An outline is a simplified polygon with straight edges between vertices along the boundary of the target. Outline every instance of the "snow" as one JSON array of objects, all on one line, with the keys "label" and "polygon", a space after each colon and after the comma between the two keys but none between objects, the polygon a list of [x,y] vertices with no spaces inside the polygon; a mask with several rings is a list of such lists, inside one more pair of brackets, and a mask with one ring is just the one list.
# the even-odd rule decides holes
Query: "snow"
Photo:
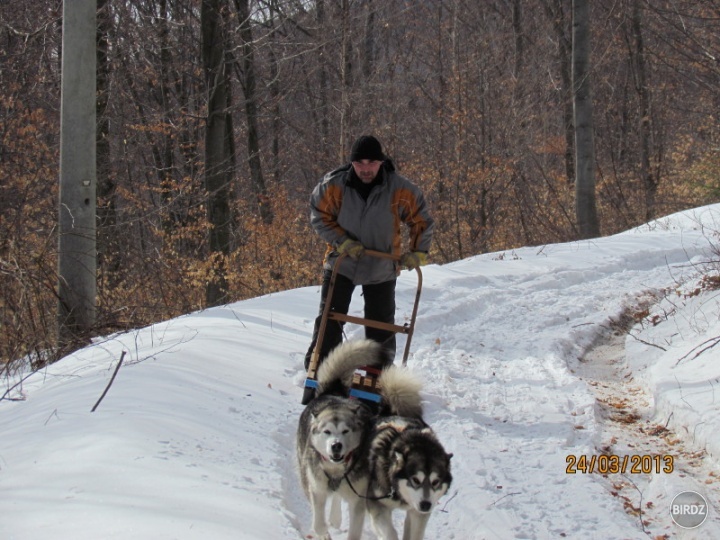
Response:
[{"label": "snow", "polygon": [[[423,378],[426,417],[452,457],[454,483],[430,519],[426,539],[546,539],[720,538],[720,347],[712,347],[720,335],[720,292],[703,286],[702,275],[716,276],[720,204],[674,215],[611,237],[487,254],[449,264],[424,266],[421,300],[408,366]],[[126,333],[108,336],[38,372],[14,373],[3,381],[0,404],[0,539],[311,539],[309,505],[300,489],[295,464],[294,441],[304,377],[302,365],[319,299],[319,287],[307,287],[209,309]],[[570,459],[600,455],[673,457],[673,471],[606,473],[566,473]],[[687,489],[703,494],[710,506],[708,519],[696,529],[683,529],[672,523],[671,499]],[[398,324],[408,320],[417,287],[417,274],[403,271],[398,283]],[[96,412],[90,412],[107,386],[123,353],[124,362]],[[362,298],[357,293],[350,313],[362,317]],[[362,337],[362,328],[348,325],[348,339]],[[364,537],[375,538],[368,519]],[[398,363],[406,340],[400,337]]]}]

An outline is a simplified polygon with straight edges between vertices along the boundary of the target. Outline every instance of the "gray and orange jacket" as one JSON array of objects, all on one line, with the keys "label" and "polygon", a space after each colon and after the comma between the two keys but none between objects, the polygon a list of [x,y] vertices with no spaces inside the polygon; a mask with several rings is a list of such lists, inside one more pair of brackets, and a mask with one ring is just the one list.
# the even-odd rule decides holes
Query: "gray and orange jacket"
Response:
[{"label": "gray and orange jacket", "polygon": [[[336,248],[348,238],[360,241],[367,249],[400,255],[402,248],[401,223],[409,227],[409,250],[428,252],[431,244],[434,222],[428,211],[423,194],[417,186],[396,172],[391,161],[386,159],[378,174],[382,174],[382,182],[372,188],[366,200],[351,186],[352,166],[349,164],[328,173],[314,189],[310,199],[310,223],[318,235],[329,244],[324,261],[324,269],[332,269],[339,255]],[[399,270],[397,263],[391,260],[365,256],[356,261],[346,256],[337,272],[350,279],[357,285],[381,283],[396,278]]]}]

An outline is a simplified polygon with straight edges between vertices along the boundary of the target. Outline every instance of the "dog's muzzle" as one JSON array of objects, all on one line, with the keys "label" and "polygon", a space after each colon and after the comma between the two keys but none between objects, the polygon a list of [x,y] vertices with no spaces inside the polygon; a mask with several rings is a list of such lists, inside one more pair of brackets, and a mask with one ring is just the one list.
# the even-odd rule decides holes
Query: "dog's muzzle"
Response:
[{"label": "dog's muzzle", "polygon": [[344,460],[345,456],[343,452],[343,444],[340,442],[336,442],[331,445],[330,451],[331,449],[330,458],[333,462],[339,463]]},{"label": "dog's muzzle", "polygon": [[340,463],[344,462],[348,465],[351,461],[353,456],[353,451],[349,451],[347,454],[343,453],[343,446],[341,442],[336,442],[331,445],[329,454],[327,457],[321,454],[323,460],[328,460],[334,463]]}]

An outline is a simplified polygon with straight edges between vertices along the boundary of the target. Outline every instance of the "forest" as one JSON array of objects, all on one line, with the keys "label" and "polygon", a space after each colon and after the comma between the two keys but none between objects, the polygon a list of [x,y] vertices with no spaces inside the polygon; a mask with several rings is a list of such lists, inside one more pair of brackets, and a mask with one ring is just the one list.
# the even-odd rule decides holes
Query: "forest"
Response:
[{"label": "forest", "polygon": [[[581,237],[575,207],[576,168],[572,70],[573,0],[97,0],[96,162],[97,166],[97,317],[91,335],[98,336],[142,326],[213,305],[319,283],[325,246],[309,228],[308,194],[327,171],[347,162],[351,143],[361,134],[377,135],[400,172],[422,188],[437,224],[429,262],[442,264],[485,252],[513,258],[513,248],[571,241]],[[588,80],[593,110],[595,194],[600,235],[610,235],[670,213],[720,200],[720,0],[611,0],[589,3],[589,56]],[[15,0],[0,2],[0,364],[26,358],[38,366],[57,359],[58,249],[58,197],[63,9],[62,0]],[[308,317],[314,317],[317,306],[308,306]]]}]

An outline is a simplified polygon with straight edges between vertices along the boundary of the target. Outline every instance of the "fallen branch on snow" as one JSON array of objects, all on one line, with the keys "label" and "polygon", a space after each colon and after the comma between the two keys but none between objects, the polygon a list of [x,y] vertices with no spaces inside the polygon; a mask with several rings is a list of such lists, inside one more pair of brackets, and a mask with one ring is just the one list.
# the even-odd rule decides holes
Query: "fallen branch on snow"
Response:
[{"label": "fallen branch on snow", "polygon": [[126,352],[127,351],[123,351],[120,359],[107,386],[102,394],[91,410],[91,412],[95,412],[95,411],[109,390],[110,386],[112,385],[117,374],[123,362]]}]

